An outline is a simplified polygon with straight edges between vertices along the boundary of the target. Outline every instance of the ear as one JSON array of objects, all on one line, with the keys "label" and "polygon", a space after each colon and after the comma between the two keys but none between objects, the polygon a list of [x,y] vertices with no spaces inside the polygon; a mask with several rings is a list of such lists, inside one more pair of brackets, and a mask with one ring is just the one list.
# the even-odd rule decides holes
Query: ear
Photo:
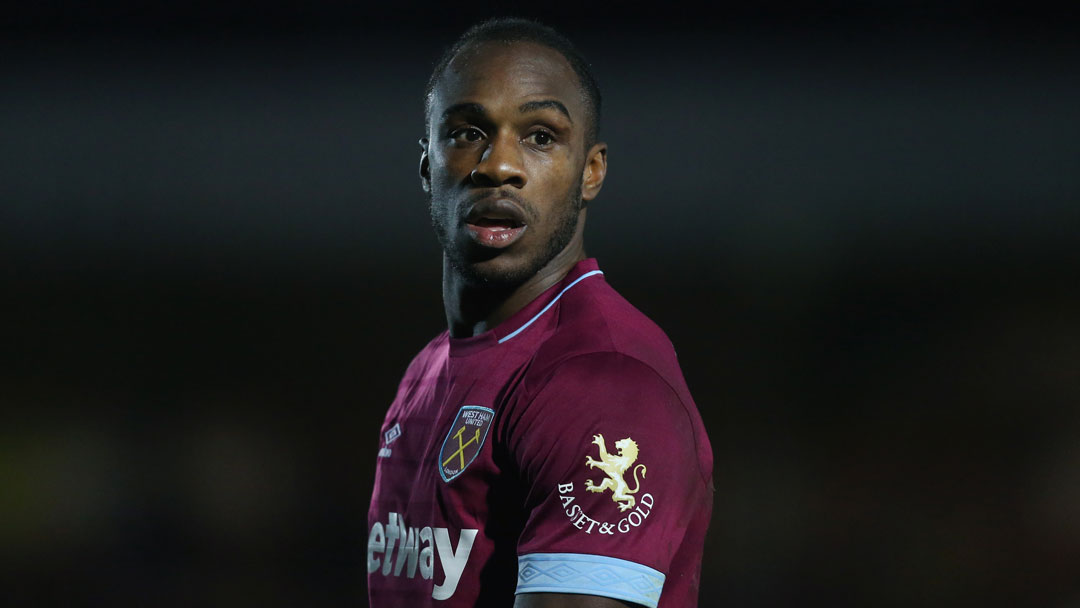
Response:
[{"label": "ear", "polygon": [[582,202],[591,201],[599,194],[606,176],[607,166],[606,154],[607,150],[606,142],[598,142],[592,146],[588,153],[583,171],[582,188]]},{"label": "ear", "polygon": [[421,181],[421,186],[424,191],[430,193],[431,189],[430,182],[430,168],[428,156],[428,138],[421,138],[418,142],[422,150],[419,168],[419,174]]}]

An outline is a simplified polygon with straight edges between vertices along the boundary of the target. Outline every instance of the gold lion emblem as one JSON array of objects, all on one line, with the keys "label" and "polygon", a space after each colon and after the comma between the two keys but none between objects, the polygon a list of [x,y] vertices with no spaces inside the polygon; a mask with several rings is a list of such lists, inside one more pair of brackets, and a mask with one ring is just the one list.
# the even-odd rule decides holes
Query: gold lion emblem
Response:
[{"label": "gold lion emblem", "polygon": [[635,507],[636,499],[631,495],[637,493],[640,488],[640,482],[637,476],[638,468],[641,472],[641,478],[645,478],[646,468],[643,464],[638,464],[633,471],[635,487],[631,490],[624,478],[624,474],[634,463],[637,459],[639,450],[637,443],[629,437],[615,441],[615,446],[618,451],[618,455],[613,455],[607,452],[606,443],[602,435],[598,434],[593,437],[592,443],[598,445],[600,460],[596,460],[590,456],[586,456],[586,465],[592,468],[599,468],[609,476],[597,485],[591,480],[586,480],[585,485],[587,491],[601,493],[607,490],[613,491],[612,500],[618,505],[619,511],[626,511]]}]

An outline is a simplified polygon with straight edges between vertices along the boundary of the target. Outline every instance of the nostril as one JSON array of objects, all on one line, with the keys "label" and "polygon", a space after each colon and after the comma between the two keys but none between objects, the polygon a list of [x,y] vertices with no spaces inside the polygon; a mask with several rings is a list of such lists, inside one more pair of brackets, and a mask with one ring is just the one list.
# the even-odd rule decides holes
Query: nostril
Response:
[{"label": "nostril", "polygon": [[492,186],[496,185],[495,180],[485,172],[477,168],[470,173],[470,179],[473,184],[481,186]]}]

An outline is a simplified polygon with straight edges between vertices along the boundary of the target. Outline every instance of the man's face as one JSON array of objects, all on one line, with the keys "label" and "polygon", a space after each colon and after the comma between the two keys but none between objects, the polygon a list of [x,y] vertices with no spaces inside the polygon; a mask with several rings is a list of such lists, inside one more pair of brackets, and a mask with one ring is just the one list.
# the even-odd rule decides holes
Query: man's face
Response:
[{"label": "man's face", "polygon": [[489,42],[467,47],[452,61],[433,91],[429,129],[420,171],[430,198],[432,222],[450,264],[469,281],[515,286],[533,276],[568,247],[581,247],[582,183],[586,157],[584,142],[587,119],[575,72],[560,52],[529,42],[506,43]]}]

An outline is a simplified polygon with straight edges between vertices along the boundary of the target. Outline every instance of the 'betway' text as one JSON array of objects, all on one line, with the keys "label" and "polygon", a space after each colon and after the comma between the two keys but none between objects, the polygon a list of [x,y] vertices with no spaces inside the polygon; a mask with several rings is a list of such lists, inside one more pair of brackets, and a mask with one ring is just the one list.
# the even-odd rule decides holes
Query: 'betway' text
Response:
[{"label": "'betway' text", "polygon": [[448,529],[440,527],[408,527],[403,516],[391,511],[385,526],[380,522],[374,522],[368,538],[367,559],[367,569],[369,573],[381,572],[383,576],[406,576],[413,579],[418,572],[423,579],[431,579],[434,575],[434,553],[437,552],[444,579],[442,583],[433,585],[432,597],[437,600],[446,600],[454,594],[468,560],[478,529],[464,529],[460,531],[456,549],[452,547]]}]

